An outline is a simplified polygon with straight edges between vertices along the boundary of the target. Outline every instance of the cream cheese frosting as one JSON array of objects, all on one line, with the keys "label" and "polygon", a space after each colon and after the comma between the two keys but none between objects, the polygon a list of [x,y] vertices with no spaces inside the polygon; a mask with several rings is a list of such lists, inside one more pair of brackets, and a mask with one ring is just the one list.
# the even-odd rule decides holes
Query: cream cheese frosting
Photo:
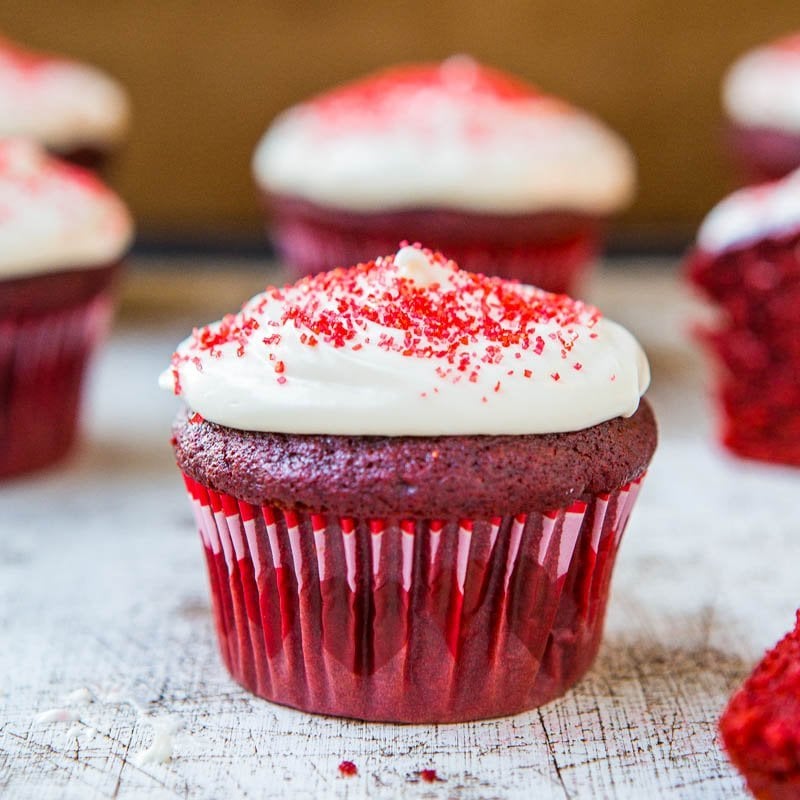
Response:
[{"label": "cream cheese frosting", "polygon": [[108,148],[118,143],[127,131],[129,119],[129,103],[125,92],[120,84],[96,68],[70,60],[42,55],[25,50],[0,37],[0,137],[25,137],[35,139],[53,151],[66,152],[86,147]]},{"label": "cream cheese frosting", "polygon": [[133,223],[125,205],[91,173],[66,164],[48,155],[39,145],[27,140],[0,139],[0,278],[19,277],[43,272],[103,266],[117,261],[127,249],[132,239]]},{"label": "cream cheese frosting", "polygon": [[319,204],[352,211],[442,207],[489,213],[528,213],[554,209],[605,215],[630,203],[635,187],[635,164],[630,150],[622,139],[595,118],[520,81],[480,65],[468,57],[458,56],[434,66],[400,67],[363,79],[290,109],[277,118],[259,143],[252,162],[256,180],[266,191],[291,195]]},{"label": "cream cheese frosting", "polygon": [[397,253],[366,264],[309,277],[283,289],[270,288],[248,301],[239,313],[197,330],[178,347],[170,367],[160,377],[160,386],[181,396],[192,411],[215,423],[242,430],[311,434],[374,435],[539,434],[580,430],[610,419],[634,414],[650,380],[648,361],[632,334],[584,303],[528,286],[463,271],[440,255],[409,245]]},{"label": "cream cheese frosting", "polygon": [[706,217],[699,230],[697,244],[703,250],[714,253],[746,245],[766,236],[779,235],[800,229],[800,169],[778,181],[738,190],[717,204]]},{"label": "cream cheese frosting", "polygon": [[765,127],[800,134],[800,34],[796,34],[747,52],[733,64],[725,76],[723,84],[723,105],[729,117],[738,124],[747,127]]}]

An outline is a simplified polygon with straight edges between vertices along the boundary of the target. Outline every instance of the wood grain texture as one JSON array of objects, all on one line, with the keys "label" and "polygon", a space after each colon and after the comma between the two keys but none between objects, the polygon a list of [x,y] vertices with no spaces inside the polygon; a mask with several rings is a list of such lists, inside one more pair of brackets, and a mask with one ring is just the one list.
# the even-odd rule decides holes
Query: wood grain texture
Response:
[{"label": "wood grain texture", "polygon": [[[719,752],[715,721],[730,692],[762,650],[789,627],[797,598],[795,560],[785,556],[796,547],[797,472],[734,462],[712,446],[702,364],[683,334],[692,309],[670,272],[613,269],[592,293],[610,314],[632,326],[649,350],[655,375],[651,397],[661,422],[662,442],[620,554],[602,653],[589,676],[564,698],[541,709],[512,718],[449,726],[378,725],[309,716],[250,697],[229,679],[217,657],[200,546],[166,440],[175,399],[156,391],[155,377],[187,325],[176,323],[135,327],[123,321],[93,374],[84,444],[63,468],[0,486],[0,795],[9,800],[95,798],[314,798],[744,798],[743,784]],[[171,763],[138,765],[137,756],[151,744],[153,720],[178,720]],[[36,723],[39,712],[63,706],[66,694],[87,686],[96,701],[74,707],[80,722]],[[345,758],[358,765],[357,777],[342,778],[336,766]],[[422,769],[435,769],[442,780],[429,785],[418,777]],[[147,273],[134,273],[132,284],[137,293]]]}]

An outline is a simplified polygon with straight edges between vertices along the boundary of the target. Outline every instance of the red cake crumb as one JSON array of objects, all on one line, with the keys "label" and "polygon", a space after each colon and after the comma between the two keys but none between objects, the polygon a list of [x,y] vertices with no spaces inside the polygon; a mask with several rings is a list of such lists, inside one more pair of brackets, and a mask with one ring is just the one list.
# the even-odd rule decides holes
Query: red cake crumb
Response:
[{"label": "red cake crumb", "polygon": [[339,764],[338,769],[341,775],[345,777],[352,777],[358,775],[358,770],[356,765],[352,761],[344,760]]},{"label": "red cake crumb", "polygon": [[422,781],[428,783],[433,783],[441,781],[442,779],[438,777],[437,773],[435,769],[424,769],[419,772],[419,776]]},{"label": "red cake crumb", "polygon": [[725,748],[731,760],[744,776],[751,792],[760,800],[797,800],[800,796],[800,614],[799,610],[795,628],[767,654],[741,688],[735,693],[720,721],[720,730]]}]

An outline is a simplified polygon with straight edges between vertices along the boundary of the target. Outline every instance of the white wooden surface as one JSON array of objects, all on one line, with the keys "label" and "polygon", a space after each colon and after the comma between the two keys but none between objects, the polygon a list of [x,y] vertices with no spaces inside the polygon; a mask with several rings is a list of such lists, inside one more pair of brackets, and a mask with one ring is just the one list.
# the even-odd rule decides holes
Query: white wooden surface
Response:
[{"label": "white wooden surface", "polygon": [[[187,324],[122,323],[98,362],[92,380],[84,443],[74,458],[59,469],[0,486],[0,794],[5,798],[276,798],[280,797],[537,798],[744,798],[742,781],[728,766],[716,742],[716,720],[726,698],[762,650],[790,626],[798,595],[795,563],[800,524],[795,508],[800,472],[735,462],[713,446],[702,364],[684,335],[692,312],[671,271],[609,270],[592,294],[608,313],[632,326],[648,348],[655,374],[651,396],[661,421],[662,441],[618,561],[604,645],[591,674],[561,701],[515,718],[446,727],[376,725],[303,715],[251,697],[230,680],[219,662],[209,611],[201,551],[167,442],[175,400],[156,391],[155,378]],[[178,725],[170,763],[141,762],[156,726]],[[37,722],[39,713],[63,707],[75,721]],[[341,778],[336,767],[345,758],[358,765],[357,777]],[[66,702],[66,696],[86,686],[92,703]],[[419,780],[421,769],[435,769],[441,780],[432,784]],[[259,286],[260,276],[248,276],[242,284]]]}]

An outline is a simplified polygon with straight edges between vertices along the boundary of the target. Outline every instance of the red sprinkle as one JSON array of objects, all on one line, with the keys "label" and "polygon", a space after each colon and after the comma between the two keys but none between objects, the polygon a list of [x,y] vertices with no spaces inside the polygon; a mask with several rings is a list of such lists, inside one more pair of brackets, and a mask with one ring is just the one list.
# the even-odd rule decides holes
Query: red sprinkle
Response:
[{"label": "red sprinkle", "polygon": [[352,777],[357,775],[358,771],[357,767],[353,762],[345,760],[339,764],[338,769],[341,775],[345,777]]},{"label": "red sprinkle", "polygon": [[[382,329],[372,346],[410,358],[434,360],[436,374],[444,381],[457,382],[465,372],[470,382],[479,383],[482,364],[499,365],[508,357],[520,358],[523,350],[533,355],[542,355],[548,337],[558,342],[564,359],[580,335],[597,335],[591,330],[601,318],[598,310],[579,301],[497,278],[462,271],[440,254],[422,250],[434,267],[442,272],[443,280],[427,286],[417,284],[395,266],[393,256],[308,277],[282,289],[272,287],[246,304],[238,314],[225,316],[220,322],[195,330],[187,350],[175,354],[172,364],[176,369],[191,360],[201,370],[200,353],[227,358],[231,350],[241,357],[260,324],[296,329],[299,343],[314,347],[320,340],[335,348],[347,347],[356,352],[370,342],[367,334],[376,326]],[[283,356],[280,333],[273,332],[259,340],[269,349],[268,360]],[[262,315],[270,303],[280,304],[280,319],[264,322]],[[281,375],[288,365],[277,359],[274,370]],[[557,333],[541,330],[544,325],[557,328]],[[524,370],[525,377],[530,379],[533,370]],[[176,392],[181,387],[175,374]]]},{"label": "red sprinkle", "polygon": [[421,780],[427,783],[433,783],[443,780],[438,777],[436,770],[432,769],[425,769],[420,771],[419,776]]},{"label": "red sprinkle", "polygon": [[205,421],[201,414],[196,412],[188,419],[189,423],[193,424],[197,424]]}]

